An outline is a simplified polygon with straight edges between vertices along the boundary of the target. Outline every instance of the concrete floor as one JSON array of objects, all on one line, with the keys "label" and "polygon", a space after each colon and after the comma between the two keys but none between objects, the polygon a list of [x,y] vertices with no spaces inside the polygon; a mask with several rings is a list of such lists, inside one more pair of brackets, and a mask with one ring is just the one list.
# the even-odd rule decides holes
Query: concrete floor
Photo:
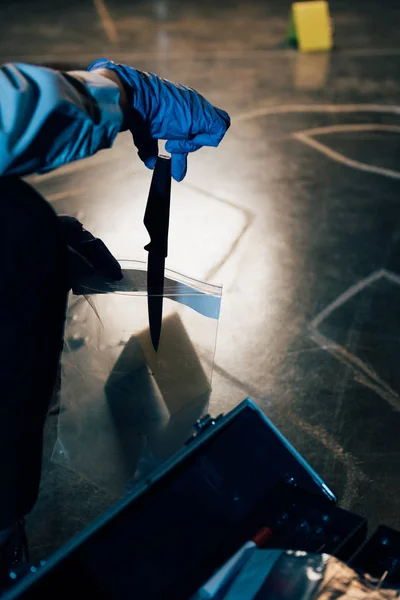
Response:
[{"label": "concrete floor", "polygon": [[[20,1],[0,6],[0,61],[18,60],[69,68],[83,68],[96,57],[104,56],[187,83],[232,114],[232,128],[219,150],[203,150],[190,158],[187,180],[173,186],[169,268],[224,285],[210,409],[211,413],[227,412],[246,396],[251,396],[338,495],[342,506],[367,516],[373,526],[381,522],[399,529],[400,453],[399,301],[400,297],[399,151],[400,147],[400,50],[397,25],[400,11],[397,1],[333,1],[336,49],[330,54],[300,55],[284,45],[289,3],[281,0],[223,1],[216,6],[211,0],[108,1],[111,20],[101,21],[94,2],[38,0],[34,3]],[[138,160],[128,134],[122,134],[112,150],[43,177],[29,178],[58,211],[78,216],[89,230],[105,240],[116,256],[145,260],[145,234],[141,219],[151,175]],[[41,498],[28,524],[35,557],[45,556],[109,506],[117,496],[114,490],[97,484],[81,473],[49,460],[57,432],[54,417],[48,427]]]}]

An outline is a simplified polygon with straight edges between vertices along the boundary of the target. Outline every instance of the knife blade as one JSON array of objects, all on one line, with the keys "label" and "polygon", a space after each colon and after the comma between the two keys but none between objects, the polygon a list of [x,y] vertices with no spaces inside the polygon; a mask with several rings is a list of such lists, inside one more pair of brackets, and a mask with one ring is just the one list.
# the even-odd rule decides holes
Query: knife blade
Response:
[{"label": "knife blade", "polygon": [[144,217],[144,224],[149,234],[150,242],[144,247],[148,252],[147,287],[149,325],[151,338],[154,349],[157,353],[161,334],[164,287],[164,276],[165,262],[168,252],[168,238],[170,207],[171,181],[171,161],[169,157],[159,156],[154,169]]}]

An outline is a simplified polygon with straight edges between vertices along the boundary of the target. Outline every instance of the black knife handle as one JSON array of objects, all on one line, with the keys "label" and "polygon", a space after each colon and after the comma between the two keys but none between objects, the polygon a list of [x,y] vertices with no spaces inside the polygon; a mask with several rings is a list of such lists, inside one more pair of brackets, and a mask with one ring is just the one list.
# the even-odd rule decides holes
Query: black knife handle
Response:
[{"label": "black knife handle", "polygon": [[166,257],[168,252],[168,238],[171,190],[171,160],[169,157],[159,156],[156,163],[153,174],[147,203],[144,218],[144,224],[150,236],[150,242],[144,248],[149,251],[155,251],[161,253]]}]

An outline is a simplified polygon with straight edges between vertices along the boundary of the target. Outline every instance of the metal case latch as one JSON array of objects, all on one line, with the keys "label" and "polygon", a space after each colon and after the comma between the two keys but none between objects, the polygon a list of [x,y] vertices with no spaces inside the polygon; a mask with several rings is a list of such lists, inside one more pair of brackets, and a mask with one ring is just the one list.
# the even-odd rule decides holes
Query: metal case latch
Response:
[{"label": "metal case latch", "polygon": [[214,418],[208,414],[197,420],[193,427],[195,431],[186,443],[187,444],[195,440],[206,431],[215,426],[219,420],[224,416],[221,414]]}]

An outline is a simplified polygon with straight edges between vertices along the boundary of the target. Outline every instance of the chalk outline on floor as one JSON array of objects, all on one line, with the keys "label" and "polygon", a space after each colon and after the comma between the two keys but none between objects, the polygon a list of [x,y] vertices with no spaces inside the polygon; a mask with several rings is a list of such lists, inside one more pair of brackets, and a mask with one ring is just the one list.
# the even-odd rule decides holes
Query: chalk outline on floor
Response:
[{"label": "chalk outline on floor", "polygon": [[[400,285],[400,277],[382,268],[352,286],[315,317],[309,326],[310,336],[321,348],[330,352],[343,362],[351,365],[359,382],[374,390],[378,395],[388,402],[391,407],[398,411],[400,410],[400,396],[372,369],[357,357],[318,331],[318,325],[333,311],[370,284],[384,277]],[[295,139],[312,147],[334,161],[359,170],[400,180],[400,172],[371,165],[350,159],[314,139],[313,136],[332,133],[358,131],[382,131],[400,133],[400,125],[354,124],[332,125],[294,132],[290,135]],[[344,105],[305,105],[271,106],[261,107],[236,116],[233,121],[242,122],[263,116],[301,112],[306,114],[319,113],[327,113],[331,114],[359,112],[366,113],[386,113],[400,115],[400,107],[374,104],[346,104]],[[344,453],[340,445],[324,431],[305,423],[292,413],[287,415],[293,423],[323,443],[346,467],[346,482],[344,492],[345,503],[350,507],[356,498],[359,485],[368,479],[358,466],[355,458],[350,453]],[[214,365],[216,371],[222,371],[220,367]]]},{"label": "chalk outline on floor", "polygon": [[[309,328],[312,339],[323,348],[328,350],[340,360],[356,369],[359,381],[372,389],[388,402],[395,410],[400,411],[400,395],[381,379],[377,373],[357,357],[338,344],[322,335],[318,330],[318,324],[331,312],[367,286],[383,277],[400,285],[400,277],[388,270],[380,269],[351,287],[343,294],[333,302],[312,321]],[[382,131],[400,133],[400,125],[367,124],[357,124],[329,125],[291,133],[291,137],[312,147],[336,162],[361,171],[384,176],[395,179],[400,179],[400,171],[391,170],[353,160],[312,138],[317,135],[324,135],[332,133],[358,131]],[[367,104],[344,104],[340,105],[325,104],[321,105],[303,105],[265,106],[237,115],[235,121],[242,122],[263,116],[280,114],[299,113],[307,114],[320,113],[327,113],[331,114],[356,112],[400,115],[400,107],[393,105]]]},{"label": "chalk outline on floor", "polygon": [[375,370],[354,354],[349,351],[343,346],[326,336],[319,331],[319,327],[323,321],[337,309],[372,284],[382,279],[386,279],[400,286],[400,276],[392,272],[385,269],[380,269],[372,273],[349,288],[331,303],[312,320],[309,326],[310,337],[324,350],[329,352],[342,362],[352,367],[356,374],[356,378],[360,383],[373,390],[391,406],[395,411],[400,411],[400,395],[388,384],[383,380]]},{"label": "chalk outline on floor", "polygon": [[[326,135],[332,133],[362,131],[383,131],[395,133],[400,133],[400,126],[369,123],[364,124],[352,124],[330,125],[293,132],[290,136],[295,139],[311,147],[337,162],[364,172],[368,172],[400,180],[400,171],[391,170],[357,161],[349,158],[314,139],[316,135]],[[282,114],[301,113],[305,114],[324,113],[332,114],[343,113],[372,113],[400,115],[400,107],[393,105],[367,104],[344,104],[338,105],[328,104],[320,105],[294,105],[272,106],[262,106],[249,111],[238,114],[233,118],[233,122],[245,122],[259,117]]]},{"label": "chalk outline on floor", "polygon": [[351,159],[343,154],[332,149],[326,145],[314,139],[315,135],[325,135],[333,133],[360,132],[367,132],[382,131],[394,133],[400,133],[400,127],[395,125],[353,124],[347,124],[345,125],[337,125],[315,128],[293,133],[292,136],[297,140],[311,147],[320,152],[329,158],[348,167],[375,174],[385,176],[391,178],[400,180],[400,171],[385,168],[372,165]]}]

